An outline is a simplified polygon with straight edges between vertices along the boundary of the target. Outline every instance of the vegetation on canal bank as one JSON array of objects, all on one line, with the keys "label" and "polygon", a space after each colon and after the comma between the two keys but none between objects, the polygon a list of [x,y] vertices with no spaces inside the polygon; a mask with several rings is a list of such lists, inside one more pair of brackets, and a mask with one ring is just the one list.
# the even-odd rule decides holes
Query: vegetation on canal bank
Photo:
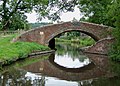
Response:
[{"label": "vegetation on canal bank", "polygon": [[113,32],[114,37],[116,38],[114,43],[112,44],[111,45],[111,49],[109,53],[110,58],[115,61],[120,61],[120,36],[119,32],[120,34],[120,29],[118,28],[116,28]]},{"label": "vegetation on canal bank", "polygon": [[18,42],[12,43],[11,40],[17,35],[11,35],[4,37],[0,37],[0,63],[1,65],[6,64],[10,64],[10,63],[19,59],[21,59],[27,57],[28,55],[29,54],[33,51],[38,50],[45,51],[43,50],[48,50],[50,49],[46,46],[40,45],[36,43],[22,42]]},{"label": "vegetation on canal bank", "polygon": [[95,43],[94,39],[93,39],[89,37],[83,37],[85,38],[74,39],[70,39],[58,38],[54,39],[58,42],[71,43],[76,43],[80,45],[81,46],[89,46]]},{"label": "vegetation on canal bank", "polygon": [[115,43],[112,44],[112,46],[110,54],[109,54],[112,60],[116,61],[120,61],[120,14],[119,16],[120,12],[120,0],[114,0],[110,7],[110,10],[108,11],[109,15],[110,16],[112,21],[115,21],[113,23],[115,27],[114,31],[113,32],[113,36],[115,39]]}]

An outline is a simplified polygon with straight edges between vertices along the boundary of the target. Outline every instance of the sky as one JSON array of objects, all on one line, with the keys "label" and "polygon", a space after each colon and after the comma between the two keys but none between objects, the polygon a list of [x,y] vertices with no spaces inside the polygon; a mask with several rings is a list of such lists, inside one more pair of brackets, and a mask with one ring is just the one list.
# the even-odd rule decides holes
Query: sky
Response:
[{"label": "sky", "polygon": [[[74,12],[72,12],[62,13],[60,17],[62,19],[59,21],[67,22],[68,21],[72,21],[73,19],[74,18],[78,20],[81,18],[80,12],[78,8],[76,7]],[[32,14],[26,14],[28,18],[27,19],[29,23],[33,23],[37,22],[36,18],[37,20],[37,14],[34,12],[30,13]],[[44,19],[40,22],[52,22],[50,20]]]}]

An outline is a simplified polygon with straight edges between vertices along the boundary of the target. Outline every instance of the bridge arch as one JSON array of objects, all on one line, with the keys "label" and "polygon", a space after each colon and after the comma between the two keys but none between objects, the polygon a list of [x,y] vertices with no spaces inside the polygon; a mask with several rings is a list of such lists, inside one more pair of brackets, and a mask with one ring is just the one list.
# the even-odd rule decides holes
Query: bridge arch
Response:
[{"label": "bridge arch", "polygon": [[17,37],[15,41],[23,41],[32,42],[36,42],[40,44],[46,45],[48,46],[50,41],[56,37],[58,35],[65,32],[74,31],[78,31],[86,34],[90,36],[96,41],[98,41],[104,38],[110,37],[111,35],[111,28],[107,26],[95,24],[86,22],[63,22],[65,23],[55,24],[50,25],[42,27],[41,27],[34,29],[28,31],[22,34],[18,37]]},{"label": "bridge arch", "polygon": [[54,38],[55,38],[59,35],[63,33],[75,31],[86,34],[87,35],[94,39],[96,41],[98,41],[100,39],[95,35],[86,31],[78,30],[73,30],[69,29],[71,30],[68,29],[68,30],[61,32],[57,34],[54,34],[54,36],[47,40],[49,41]]},{"label": "bridge arch", "polygon": [[48,38],[48,45],[51,49],[55,49],[55,38],[63,33],[75,31],[86,34],[87,35],[94,39],[96,42],[99,41],[99,38],[95,35],[86,31],[87,32],[80,30],[73,30],[69,29],[71,30],[68,29],[68,30],[55,34],[54,33],[54,37],[53,35],[49,40]]}]

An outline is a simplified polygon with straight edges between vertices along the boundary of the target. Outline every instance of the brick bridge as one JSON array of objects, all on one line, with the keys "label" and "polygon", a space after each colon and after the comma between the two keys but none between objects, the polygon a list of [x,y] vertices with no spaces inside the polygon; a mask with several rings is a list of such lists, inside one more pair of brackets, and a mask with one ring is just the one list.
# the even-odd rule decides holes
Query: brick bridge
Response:
[{"label": "brick bridge", "polygon": [[[34,29],[28,31],[22,34],[13,41],[23,41],[32,42],[36,42],[40,44],[46,45],[50,47],[52,50],[55,46],[55,42],[54,38],[62,33],[73,31],[78,31],[86,34],[87,35],[91,36],[95,41],[99,41],[106,38],[109,38],[111,37],[111,34],[112,28],[107,26],[90,23],[84,22],[64,22],[66,23],[54,24],[50,25],[42,27],[41,27]],[[98,44],[96,43],[98,48],[101,48],[99,49],[91,49],[91,52],[94,52],[93,50],[97,51],[95,52],[97,53],[104,53],[104,50],[101,49],[104,49],[99,47],[105,47],[102,45],[98,46],[99,43],[103,43],[104,42],[98,42]],[[108,44],[109,42],[107,40],[107,42]],[[108,40],[110,39],[106,39]],[[106,41],[105,43],[106,45]],[[95,48],[95,45],[94,46]]]}]

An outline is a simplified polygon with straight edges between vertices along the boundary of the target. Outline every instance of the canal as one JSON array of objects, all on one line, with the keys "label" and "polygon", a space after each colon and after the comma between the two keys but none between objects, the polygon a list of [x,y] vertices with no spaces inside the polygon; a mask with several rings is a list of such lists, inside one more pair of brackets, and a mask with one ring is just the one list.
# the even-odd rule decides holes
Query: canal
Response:
[{"label": "canal", "polygon": [[90,54],[81,52],[79,46],[78,48],[78,45],[59,44],[61,43],[55,45],[57,50],[55,53],[45,55],[41,55],[32,57],[16,62],[15,63],[8,66],[5,66],[0,72],[0,86],[120,86],[120,71],[120,64],[118,63],[110,62],[112,61],[108,60],[109,57],[107,56],[94,54]]}]

